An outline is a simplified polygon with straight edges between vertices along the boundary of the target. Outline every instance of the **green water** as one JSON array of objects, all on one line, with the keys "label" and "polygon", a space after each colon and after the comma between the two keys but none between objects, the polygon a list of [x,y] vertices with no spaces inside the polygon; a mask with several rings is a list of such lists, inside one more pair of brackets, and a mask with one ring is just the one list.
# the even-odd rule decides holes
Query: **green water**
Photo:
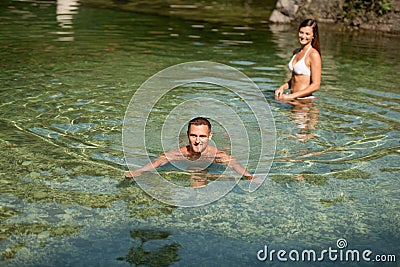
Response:
[{"label": "green water", "polygon": [[[336,240],[345,238],[350,249],[370,250],[375,254],[396,255],[398,265],[400,228],[399,141],[400,90],[399,37],[369,33],[337,32],[321,24],[323,67],[323,82],[315,103],[300,105],[280,104],[273,99],[273,91],[288,78],[286,65],[296,45],[295,28],[262,24],[233,26],[135,14],[80,6],[68,16],[58,16],[55,2],[31,2],[5,1],[0,4],[1,88],[0,92],[1,222],[0,238],[1,266],[266,266],[294,265],[294,262],[258,262],[256,253],[266,245],[271,249],[314,249],[318,251],[336,247]],[[266,181],[256,192],[249,194],[238,187],[217,202],[199,208],[179,208],[168,206],[149,197],[136,184],[123,178],[125,168],[121,136],[124,115],[128,104],[136,89],[151,76],[165,68],[180,63],[199,60],[210,60],[238,68],[256,83],[269,103],[275,119],[277,145],[275,159]],[[183,87],[164,97],[155,107],[151,123],[160,128],[164,118],[175,106],[177,102],[208,94],[193,87]],[[231,91],[212,89],[215,99],[226,100],[240,111],[241,102]],[[162,152],[156,130],[148,132],[150,157]],[[226,145],[223,129],[216,127],[215,142]],[[341,262],[296,263],[307,266],[333,265]],[[167,171],[170,179],[181,179],[187,175]],[[257,164],[258,157],[250,157],[248,166],[251,171]],[[251,114],[243,113],[243,119],[251,119]],[[255,150],[260,146],[255,140],[252,144]],[[351,265],[367,265],[363,261]]]}]

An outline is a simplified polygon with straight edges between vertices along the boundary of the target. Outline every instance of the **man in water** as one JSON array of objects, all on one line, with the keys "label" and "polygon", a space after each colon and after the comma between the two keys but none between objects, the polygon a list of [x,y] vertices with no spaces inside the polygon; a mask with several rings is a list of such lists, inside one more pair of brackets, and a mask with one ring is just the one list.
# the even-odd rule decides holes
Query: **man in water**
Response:
[{"label": "man in water", "polygon": [[225,152],[218,149],[212,146],[208,145],[208,143],[212,136],[211,125],[208,119],[202,117],[198,117],[191,120],[188,125],[187,136],[189,141],[189,145],[167,151],[150,163],[139,169],[131,172],[129,171],[125,173],[125,177],[132,178],[140,175],[144,172],[153,170],[169,162],[189,160],[194,166],[207,166],[212,163],[223,164],[228,166],[234,170],[239,174],[245,177],[249,180],[253,180],[253,176],[234,158]]}]

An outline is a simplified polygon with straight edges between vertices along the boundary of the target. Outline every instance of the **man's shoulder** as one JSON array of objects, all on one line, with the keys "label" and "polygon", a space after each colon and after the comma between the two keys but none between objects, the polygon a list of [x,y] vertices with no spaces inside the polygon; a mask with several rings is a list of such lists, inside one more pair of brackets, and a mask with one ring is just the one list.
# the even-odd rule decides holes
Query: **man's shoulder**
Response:
[{"label": "man's shoulder", "polygon": [[178,154],[183,154],[187,151],[188,151],[187,147],[185,146],[182,147],[174,149],[171,149],[165,152],[163,153],[167,155]]},{"label": "man's shoulder", "polygon": [[215,150],[215,152],[214,152],[216,156],[221,156],[219,157],[224,156],[230,156],[228,153],[222,150],[220,150],[216,148],[214,148]]},{"label": "man's shoulder", "polygon": [[180,147],[182,148],[172,149],[165,152],[159,157],[164,158],[165,158],[169,161],[173,161],[180,160],[187,155],[187,150],[184,148],[186,147]]}]

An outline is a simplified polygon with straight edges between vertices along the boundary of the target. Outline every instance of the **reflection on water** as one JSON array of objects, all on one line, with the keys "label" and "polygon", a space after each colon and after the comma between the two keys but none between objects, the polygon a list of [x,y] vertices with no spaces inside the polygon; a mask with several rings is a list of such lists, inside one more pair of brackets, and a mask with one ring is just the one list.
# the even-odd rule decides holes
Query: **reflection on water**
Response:
[{"label": "reflection on water", "polygon": [[73,25],[72,19],[73,21],[73,15],[78,13],[78,7],[79,3],[78,0],[57,0],[57,4],[56,17],[59,24],[62,28],[73,28],[72,23]]},{"label": "reflection on water", "polygon": [[[193,262],[209,266],[247,266],[266,265],[256,261],[256,252],[266,244],[274,248],[303,249],[334,247],[337,238],[346,238],[350,248],[365,248],[377,253],[398,254],[400,233],[399,201],[400,187],[399,150],[400,85],[398,56],[400,50],[398,37],[338,33],[321,24],[323,67],[323,83],[314,102],[277,103],[272,93],[289,75],[286,66],[292,51],[297,46],[296,29],[289,26],[234,26],[186,21],[90,8],[69,2],[65,11],[56,11],[59,4],[67,2],[34,2],[9,0],[0,5],[2,20],[0,24],[0,59],[3,69],[0,75],[0,144],[1,162],[0,249],[2,266],[89,266],[93,265],[116,266],[170,264],[174,266],[190,266]],[[269,102],[274,115],[277,134],[276,156],[267,181],[254,194],[247,194],[238,187],[216,203],[193,209],[172,208],[156,201],[144,193],[134,182],[123,178],[125,166],[121,144],[121,131],[125,109],[135,90],[150,76],[166,67],[192,60],[211,60],[227,64],[240,69],[258,85]],[[205,96],[191,86],[173,92],[159,101],[151,118],[153,127],[148,131],[150,157],[155,157],[162,152],[157,132],[162,126],[162,119],[178,104],[188,99]],[[251,117],[238,97],[227,90],[213,89],[207,93],[228,104],[240,114],[245,122],[251,122]],[[184,186],[194,183],[204,182],[202,174],[175,172],[169,169],[171,181]],[[221,126],[216,132],[214,141],[218,147],[229,148],[229,140]],[[71,32],[69,42],[54,42],[54,32]],[[258,165],[250,156],[248,166],[251,171]],[[254,139],[254,154],[258,152],[259,140]],[[256,125],[246,123],[252,131],[257,131]],[[203,177],[213,181],[213,172]],[[178,144],[178,133],[170,138]],[[235,122],[224,122],[231,128]]]},{"label": "reflection on water", "polygon": [[291,114],[292,120],[297,124],[296,128],[298,128],[299,132],[294,134],[294,137],[298,140],[302,142],[306,142],[310,139],[314,138],[314,130],[316,130],[316,125],[318,121],[319,108],[314,104],[315,99],[301,99],[297,100],[289,101],[292,106]]}]

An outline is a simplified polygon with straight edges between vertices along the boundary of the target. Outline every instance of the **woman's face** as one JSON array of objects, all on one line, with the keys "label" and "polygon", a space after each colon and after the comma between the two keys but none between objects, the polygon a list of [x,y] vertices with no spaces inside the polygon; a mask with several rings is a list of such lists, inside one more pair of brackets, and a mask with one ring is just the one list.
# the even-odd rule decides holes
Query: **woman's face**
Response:
[{"label": "woman's face", "polygon": [[307,27],[302,27],[300,28],[298,33],[299,41],[301,45],[307,45],[307,44],[312,42],[314,36],[313,32],[313,28],[310,26],[305,26]]}]

